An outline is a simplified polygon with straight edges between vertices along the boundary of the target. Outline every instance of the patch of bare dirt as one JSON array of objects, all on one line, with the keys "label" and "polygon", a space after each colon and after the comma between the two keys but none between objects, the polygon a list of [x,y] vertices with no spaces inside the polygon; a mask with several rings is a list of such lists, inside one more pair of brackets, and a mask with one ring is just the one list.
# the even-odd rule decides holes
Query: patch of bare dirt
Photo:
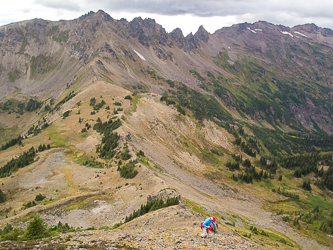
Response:
[{"label": "patch of bare dirt", "polygon": [[90,154],[96,151],[96,145],[100,144],[101,138],[102,137],[98,134],[95,134],[88,136],[85,141],[82,142],[75,145],[75,146],[78,150],[83,151],[88,154]]}]

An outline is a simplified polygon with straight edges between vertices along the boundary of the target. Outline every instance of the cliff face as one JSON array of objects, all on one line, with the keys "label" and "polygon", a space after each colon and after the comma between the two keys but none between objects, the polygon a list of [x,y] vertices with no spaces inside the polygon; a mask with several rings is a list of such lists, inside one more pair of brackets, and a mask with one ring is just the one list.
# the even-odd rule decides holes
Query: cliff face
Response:
[{"label": "cliff face", "polygon": [[[153,70],[162,79],[182,82],[191,88],[208,93],[218,98],[226,108],[247,120],[257,122],[266,121],[277,126],[297,126],[312,130],[316,128],[331,134],[333,133],[331,96],[333,55],[332,51],[333,41],[333,30],[320,28],[312,24],[301,25],[292,28],[274,25],[263,21],[252,24],[239,24],[218,30],[214,34],[210,34],[201,26],[196,33],[185,37],[179,28],[169,33],[152,19],[135,18],[130,23],[124,19],[116,20],[103,11],[91,12],[75,20],[54,22],[37,19],[12,24],[0,27],[0,64],[1,88],[0,99],[19,93],[23,96],[36,95],[42,98],[57,97],[62,90],[76,83],[77,76],[82,76],[79,84],[76,88],[83,89],[96,80],[106,80],[118,85],[131,87],[143,82],[147,91],[163,94],[169,88],[156,83],[156,79],[149,78],[148,68]],[[212,73],[219,81],[212,79],[206,72]]]}]

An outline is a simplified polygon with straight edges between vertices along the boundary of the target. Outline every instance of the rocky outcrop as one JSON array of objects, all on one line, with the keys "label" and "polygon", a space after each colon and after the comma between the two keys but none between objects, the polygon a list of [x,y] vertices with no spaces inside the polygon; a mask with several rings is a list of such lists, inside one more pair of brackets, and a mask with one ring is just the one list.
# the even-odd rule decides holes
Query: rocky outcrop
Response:
[{"label": "rocky outcrop", "polygon": [[205,30],[203,26],[201,25],[198,30],[195,34],[194,36],[195,40],[197,43],[201,41],[207,43],[209,39],[209,33]]},{"label": "rocky outcrop", "polygon": [[178,198],[181,204],[182,202],[181,196],[174,190],[172,189],[166,189],[162,190],[158,193],[155,195],[148,195],[147,200],[147,202],[151,201],[155,199],[159,199],[162,198],[164,202],[169,198],[178,197]]},{"label": "rocky outcrop", "polygon": [[174,43],[178,48],[182,49],[186,47],[187,46],[187,42],[183,35],[183,33],[181,29],[177,28],[176,29],[172,31],[169,35],[173,41],[173,45]]},{"label": "rocky outcrop", "polygon": [[287,102],[287,104],[290,110],[293,115],[293,119],[298,122],[300,123],[300,125],[304,127],[312,130],[316,130],[320,129],[331,135],[333,134],[333,130],[332,121],[330,116],[327,110],[321,106],[316,106],[310,101],[312,100],[307,99],[307,101],[305,105],[299,104],[297,105],[293,103],[289,102]]},{"label": "rocky outcrop", "polygon": [[150,18],[144,20],[140,17],[136,18],[134,18],[128,25],[128,29],[129,35],[135,38],[137,38],[140,43],[145,46],[148,47],[151,45],[163,45],[165,46],[168,42],[168,36],[164,28],[160,25],[156,23],[154,19],[150,19]]},{"label": "rocky outcrop", "polygon": [[189,52],[200,47],[200,42],[208,42],[209,38],[209,33],[205,30],[203,26],[200,26],[198,30],[194,35],[191,33],[185,37],[183,35],[182,31],[178,28],[172,31],[169,35],[173,41],[173,42],[178,48],[182,49],[187,52]]}]

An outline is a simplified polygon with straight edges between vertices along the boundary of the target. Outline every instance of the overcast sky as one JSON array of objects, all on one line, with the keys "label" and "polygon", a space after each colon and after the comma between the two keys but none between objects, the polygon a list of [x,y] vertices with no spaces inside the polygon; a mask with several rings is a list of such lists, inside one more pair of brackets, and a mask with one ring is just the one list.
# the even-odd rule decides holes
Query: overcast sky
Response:
[{"label": "overcast sky", "polygon": [[14,22],[36,18],[40,18],[50,20],[58,20],[62,19],[67,20],[74,19],[91,11],[97,12],[100,8],[116,19],[125,18],[129,21],[138,16],[145,18],[149,17],[154,19],[165,28],[168,33],[177,27],[182,29],[185,36],[191,32],[195,33],[200,25],[203,25],[207,31],[213,34],[216,30],[233,24],[246,22],[251,23],[262,20],[291,27],[299,24],[314,23],[320,27],[333,29],[333,0],[2,0],[0,6],[0,26]]}]

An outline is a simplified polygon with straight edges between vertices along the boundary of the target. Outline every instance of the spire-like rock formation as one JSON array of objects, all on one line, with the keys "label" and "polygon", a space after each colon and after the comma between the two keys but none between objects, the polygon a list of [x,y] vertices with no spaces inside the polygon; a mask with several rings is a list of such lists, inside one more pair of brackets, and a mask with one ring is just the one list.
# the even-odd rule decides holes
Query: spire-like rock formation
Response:
[{"label": "spire-like rock formation", "polygon": [[205,28],[201,25],[198,30],[195,34],[194,36],[195,40],[201,42],[199,41],[208,42],[209,38],[209,34],[210,35],[205,29]]}]

